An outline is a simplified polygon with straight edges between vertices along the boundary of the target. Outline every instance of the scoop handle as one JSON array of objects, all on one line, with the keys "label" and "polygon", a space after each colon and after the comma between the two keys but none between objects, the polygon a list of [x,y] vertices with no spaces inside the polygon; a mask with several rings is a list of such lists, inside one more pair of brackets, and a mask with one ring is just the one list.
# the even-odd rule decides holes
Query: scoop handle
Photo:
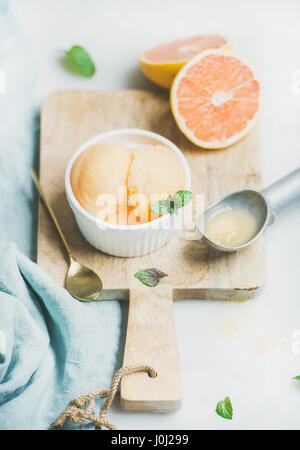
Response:
[{"label": "scoop handle", "polygon": [[262,189],[261,193],[266,199],[270,209],[270,217],[269,224],[271,224],[278,218],[276,217],[290,209],[298,203],[300,204],[300,168],[299,168],[284,177],[263,190]]}]

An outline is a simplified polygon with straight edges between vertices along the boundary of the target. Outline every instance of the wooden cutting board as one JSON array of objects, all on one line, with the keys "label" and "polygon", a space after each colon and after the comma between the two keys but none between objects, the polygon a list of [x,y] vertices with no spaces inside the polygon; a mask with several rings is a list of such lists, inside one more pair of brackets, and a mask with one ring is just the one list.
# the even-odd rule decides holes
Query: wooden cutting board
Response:
[{"label": "wooden cutting board", "polygon": [[[77,259],[100,274],[104,284],[103,300],[116,299],[130,301],[124,364],[146,363],[154,365],[158,372],[157,378],[151,379],[144,373],[131,374],[123,378],[121,386],[121,406],[127,410],[170,411],[180,408],[182,394],[180,369],[173,316],[173,300],[198,299],[242,300],[254,296],[262,286],[265,276],[265,245],[263,236],[252,246],[239,253],[221,254],[203,244],[201,240],[185,240],[179,231],[167,245],[152,254],[135,258],[121,258],[105,255],[90,246],[80,234],[64,193],[64,173],[68,160],[80,144],[98,133],[117,128],[141,128],[159,133],[174,142],[184,153],[191,168],[193,194],[204,194],[206,206],[233,191],[243,188],[261,189],[261,179],[259,129],[255,127],[246,138],[225,150],[201,150],[188,141],[178,129],[171,114],[167,93],[158,94],[142,91],[120,91],[62,91],[51,94],[44,103],[41,118],[40,180]],[[60,242],[44,208],[39,209],[38,263],[59,285],[63,287],[67,264]],[[133,276],[137,271],[148,267],[157,267],[169,275],[154,288],[144,286]]]}]

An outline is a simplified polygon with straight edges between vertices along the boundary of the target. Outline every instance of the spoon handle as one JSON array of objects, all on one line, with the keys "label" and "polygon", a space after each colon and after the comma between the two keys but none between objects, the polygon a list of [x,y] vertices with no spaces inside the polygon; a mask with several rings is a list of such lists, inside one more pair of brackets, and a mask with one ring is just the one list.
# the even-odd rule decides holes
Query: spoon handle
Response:
[{"label": "spoon handle", "polygon": [[59,224],[52,208],[46,197],[46,196],[41,186],[35,170],[32,167],[31,171],[32,177],[36,187],[38,190],[42,198],[47,209],[54,224],[58,233],[67,252],[70,258],[71,260],[72,258],[71,251],[69,246],[65,238],[61,228]]},{"label": "spoon handle", "polygon": [[271,211],[271,215],[270,219],[269,224],[272,224],[278,216],[293,206],[298,202],[300,203],[300,168],[299,168],[284,177],[263,190],[262,189],[261,193],[266,199]]}]

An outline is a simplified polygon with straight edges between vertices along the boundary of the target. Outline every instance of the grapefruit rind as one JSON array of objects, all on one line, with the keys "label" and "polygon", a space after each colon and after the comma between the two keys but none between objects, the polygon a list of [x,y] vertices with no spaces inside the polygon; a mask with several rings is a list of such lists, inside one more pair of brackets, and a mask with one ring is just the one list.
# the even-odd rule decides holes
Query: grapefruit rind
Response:
[{"label": "grapefruit rind", "polygon": [[[214,49],[210,50],[206,50],[194,56],[179,72],[173,82],[170,93],[170,104],[174,119],[181,132],[195,145],[204,149],[220,149],[228,147],[239,141],[249,133],[257,121],[260,103],[258,99],[258,108],[252,120],[248,121],[247,126],[240,132],[223,141],[218,140],[212,141],[207,141],[199,140],[189,128],[185,125],[185,121],[181,117],[181,115],[178,110],[178,103],[176,95],[177,88],[180,81],[190,67],[207,55],[214,54],[228,56],[233,56],[250,69],[254,76],[254,71],[246,60],[233,52],[234,51],[219,49]],[[258,81],[256,77],[254,79]]]},{"label": "grapefruit rind", "polygon": [[140,57],[139,61],[142,73],[151,81],[161,87],[169,90],[177,74],[187,61],[176,63],[167,63],[163,64],[153,63],[148,62]]},{"label": "grapefruit rind", "polygon": [[[170,89],[174,80],[176,76],[180,70],[190,59],[184,59],[175,61],[171,61],[156,63],[149,60],[144,56],[146,52],[144,52],[139,59],[140,66],[143,73],[148,79],[161,87],[166,89]],[[227,41],[225,45],[221,46],[220,49],[225,51],[227,50],[229,51],[233,48],[226,38],[223,38]]]}]

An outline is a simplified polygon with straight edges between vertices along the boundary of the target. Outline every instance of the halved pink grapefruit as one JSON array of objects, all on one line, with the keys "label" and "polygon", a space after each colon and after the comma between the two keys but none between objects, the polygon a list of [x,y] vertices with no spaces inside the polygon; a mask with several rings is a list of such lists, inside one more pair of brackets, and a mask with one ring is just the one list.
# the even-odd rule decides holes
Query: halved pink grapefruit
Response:
[{"label": "halved pink grapefruit", "polygon": [[254,124],[259,110],[260,85],[252,70],[244,60],[229,51],[217,50],[210,50],[197,55],[180,70],[172,86],[170,99],[172,112],[179,127],[186,137],[198,146],[205,148],[224,148],[236,142],[248,133]]},{"label": "halved pink grapefruit", "polygon": [[226,49],[231,49],[231,46],[224,37],[216,35],[199,35],[195,36],[166,43],[165,43],[143,53],[140,57],[140,63],[142,72],[152,81],[162,87],[166,88],[170,88],[176,75],[183,66],[193,57],[198,53],[208,49],[213,49],[217,48]]}]

